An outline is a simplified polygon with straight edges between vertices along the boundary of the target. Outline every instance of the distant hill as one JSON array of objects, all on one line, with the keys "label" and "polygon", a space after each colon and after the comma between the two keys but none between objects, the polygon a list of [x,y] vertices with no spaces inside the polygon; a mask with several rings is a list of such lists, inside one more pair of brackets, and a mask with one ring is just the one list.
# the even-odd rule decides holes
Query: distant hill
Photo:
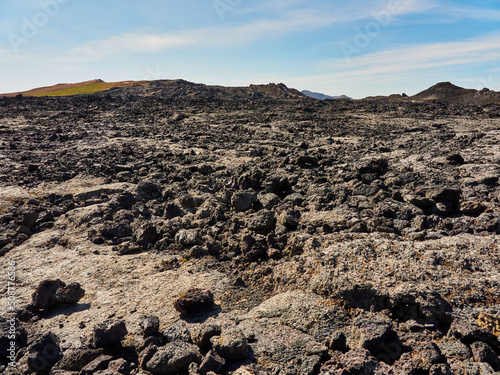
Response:
[{"label": "distant hill", "polygon": [[205,98],[228,98],[232,99],[251,98],[304,98],[305,95],[294,89],[287,87],[284,83],[276,84],[272,83],[264,85],[251,85],[248,87],[235,87],[213,86],[189,82],[184,80],[132,81],[113,82],[109,83],[98,79],[96,80],[70,84],[59,84],[51,86],[33,89],[28,91],[5,94],[0,94],[0,96],[12,97],[21,94],[24,96],[69,96],[85,94],[107,95],[114,96],[125,96],[129,95],[138,96],[153,96],[167,98],[192,97]]},{"label": "distant hill", "polygon": [[387,96],[374,96],[365,98],[365,100],[372,100],[391,101],[395,102],[400,101],[424,101],[437,100],[457,104],[463,103],[466,104],[477,104],[500,103],[500,93],[486,88],[479,90],[462,88],[449,82],[441,82],[415,95],[410,97],[405,94],[394,94]]},{"label": "distant hill", "polygon": [[301,91],[301,93],[307,96],[312,98],[321,100],[332,99],[352,99],[349,97],[344,95],[338,96],[331,96],[324,94],[316,92],[312,92],[308,90],[305,90]]},{"label": "distant hill", "polygon": [[493,91],[486,88],[481,90],[467,89],[457,86],[449,82],[441,82],[411,97],[410,100],[437,100],[455,103],[464,103],[479,104],[496,102],[500,102],[500,92]]},{"label": "distant hill", "polygon": [[45,87],[37,88],[22,92],[9,93],[5,94],[0,94],[0,96],[12,97],[20,94],[24,96],[33,96],[37,97],[44,96],[68,96],[86,94],[91,94],[111,89],[117,87],[125,87],[144,84],[145,81],[128,81],[108,83],[98,79],[76,83],[63,83]]}]

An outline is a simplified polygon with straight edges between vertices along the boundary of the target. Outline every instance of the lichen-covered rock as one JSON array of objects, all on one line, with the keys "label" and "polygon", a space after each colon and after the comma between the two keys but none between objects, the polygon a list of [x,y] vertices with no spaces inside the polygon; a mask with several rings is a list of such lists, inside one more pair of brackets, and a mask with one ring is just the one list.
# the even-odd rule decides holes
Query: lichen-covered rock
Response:
[{"label": "lichen-covered rock", "polygon": [[246,339],[242,331],[238,329],[223,329],[220,336],[213,336],[210,340],[213,350],[222,357],[228,360],[242,359],[247,357],[248,353],[248,344]]},{"label": "lichen-covered rock", "polygon": [[197,324],[190,327],[191,336],[192,342],[202,348],[206,348],[210,346],[210,339],[214,336],[219,336],[221,332],[221,328],[220,325],[213,323],[203,323],[201,324]]},{"label": "lichen-covered rock", "polygon": [[187,324],[183,321],[179,321],[166,328],[163,333],[163,337],[169,342],[173,342],[180,341],[191,343],[191,333],[189,329]]},{"label": "lichen-covered rock", "polygon": [[201,363],[202,357],[198,348],[194,345],[179,341],[178,341],[167,344],[167,345],[158,349],[147,362],[145,366],[145,369],[155,375],[175,375],[186,371],[192,362]]}]

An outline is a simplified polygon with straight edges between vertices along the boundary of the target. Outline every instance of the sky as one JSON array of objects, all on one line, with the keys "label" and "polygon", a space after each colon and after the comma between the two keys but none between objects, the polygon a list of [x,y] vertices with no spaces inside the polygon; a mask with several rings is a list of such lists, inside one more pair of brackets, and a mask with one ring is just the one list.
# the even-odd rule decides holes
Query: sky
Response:
[{"label": "sky", "polygon": [[354,98],[397,93],[415,94],[439,82],[446,81],[468,88],[500,90],[500,0],[184,0],[0,0],[0,93],[15,92],[48,85],[100,79],[108,82],[132,80],[181,79],[200,83],[230,86],[246,86],[250,84],[279,83],[301,90],[310,90],[332,95],[347,95]]}]

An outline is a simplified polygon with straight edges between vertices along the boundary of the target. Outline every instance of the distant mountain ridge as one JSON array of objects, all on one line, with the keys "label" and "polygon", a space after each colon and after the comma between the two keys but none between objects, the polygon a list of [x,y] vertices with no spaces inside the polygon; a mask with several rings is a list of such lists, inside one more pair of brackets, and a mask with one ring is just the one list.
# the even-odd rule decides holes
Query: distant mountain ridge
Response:
[{"label": "distant mountain ridge", "polygon": [[[307,90],[301,92],[282,83],[277,84],[273,83],[247,86],[248,87],[230,87],[189,82],[182,79],[171,80],[106,82],[98,79],[76,83],[62,83],[51,86],[36,88],[28,91],[4,94],[0,94],[0,97],[13,97],[18,95],[39,97],[44,96],[60,96],[89,95],[119,97],[139,96],[146,97],[175,98],[236,99],[290,99],[313,98],[322,100],[329,99],[352,99],[347,96],[331,96]],[[479,90],[462,88],[449,82],[441,82],[413,96],[408,96],[404,94],[395,94],[387,96],[378,96],[365,98],[365,100],[400,101],[424,101],[437,100],[457,104],[475,104],[500,103],[500,93],[486,88]]]},{"label": "distant mountain ridge", "polygon": [[345,95],[336,96],[332,96],[316,92],[312,92],[308,90],[305,90],[301,91],[301,93],[307,96],[312,98],[321,100],[332,99],[353,99]]},{"label": "distant mountain ridge", "polygon": [[288,88],[285,84],[281,83],[277,84],[273,83],[260,85],[251,85],[247,87],[235,87],[213,86],[186,81],[181,79],[175,80],[140,81],[130,81],[114,82],[108,83],[98,79],[96,80],[70,84],[60,84],[34,89],[28,91],[5,94],[0,94],[0,96],[14,97],[20,94],[24,96],[69,96],[87,94],[118,96],[128,96],[128,95],[149,97],[153,96],[167,98],[194,97],[201,98],[216,98],[237,99],[250,98],[254,99],[261,98],[304,98],[307,96],[292,88]]}]

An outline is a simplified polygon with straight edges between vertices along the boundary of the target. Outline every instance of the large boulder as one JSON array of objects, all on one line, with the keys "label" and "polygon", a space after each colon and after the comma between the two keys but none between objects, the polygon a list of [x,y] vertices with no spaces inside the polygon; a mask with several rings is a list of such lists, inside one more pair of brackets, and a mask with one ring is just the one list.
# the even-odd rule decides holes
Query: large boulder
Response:
[{"label": "large boulder", "polygon": [[76,303],[84,296],[85,292],[79,283],[72,283],[68,285],[59,279],[54,280],[45,280],[40,283],[33,294],[31,304],[35,309],[42,310],[50,309],[62,304],[72,304]]}]

